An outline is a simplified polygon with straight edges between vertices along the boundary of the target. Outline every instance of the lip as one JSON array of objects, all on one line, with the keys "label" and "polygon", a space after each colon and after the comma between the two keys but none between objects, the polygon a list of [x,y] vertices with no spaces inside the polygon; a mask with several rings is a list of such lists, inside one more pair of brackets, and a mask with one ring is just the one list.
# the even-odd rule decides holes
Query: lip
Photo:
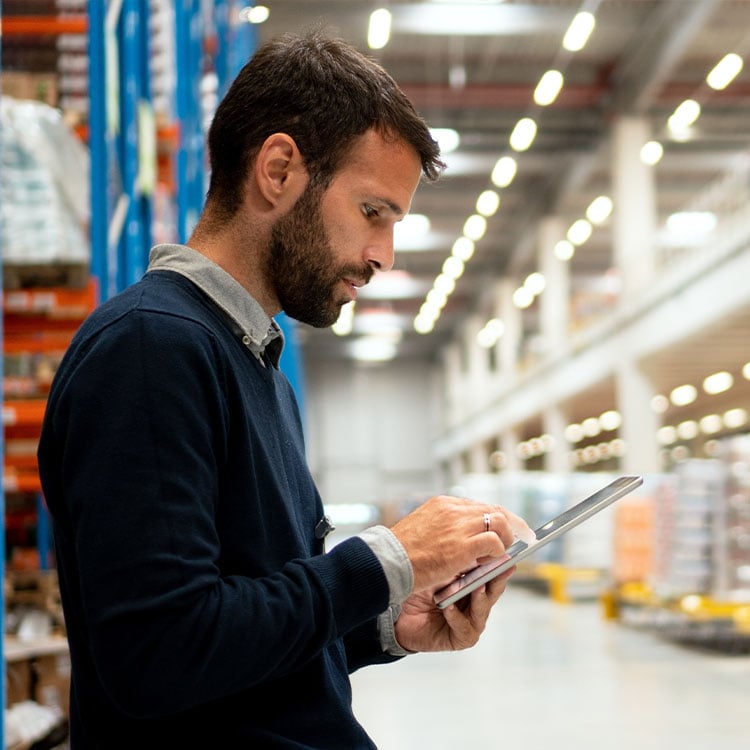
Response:
[{"label": "lip", "polygon": [[343,278],[342,280],[349,289],[349,295],[352,300],[356,299],[358,294],[358,289],[366,284],[366,282],[362,280],[354,280],[347,278]]}]

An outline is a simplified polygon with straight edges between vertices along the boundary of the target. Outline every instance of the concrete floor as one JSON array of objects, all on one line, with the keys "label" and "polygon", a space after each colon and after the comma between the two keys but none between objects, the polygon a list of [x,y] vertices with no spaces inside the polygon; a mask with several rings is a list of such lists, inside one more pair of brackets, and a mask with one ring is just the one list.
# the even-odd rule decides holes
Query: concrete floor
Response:
[{"label": "concrete floor", "polygon": [[353,675],[355,712],[381,750],[452,750],[519,747],[528,750],[736,750],[750,747],[750,655],[729,655],[675,644],[646,631],[605,620],[597,603],[556,604],[548,598],[511,585],[492,615],[482,640],[474,649],[454,654],[423,654],[409,657],[395,664],[365,669]]}]

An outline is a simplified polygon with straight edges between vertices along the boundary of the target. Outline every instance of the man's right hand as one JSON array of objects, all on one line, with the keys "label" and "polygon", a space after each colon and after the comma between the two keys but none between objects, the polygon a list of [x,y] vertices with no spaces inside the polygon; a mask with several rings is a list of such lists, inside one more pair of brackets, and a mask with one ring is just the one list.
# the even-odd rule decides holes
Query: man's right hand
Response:
[{"label": "man's right hand", "polygon": [[[412,564],[414,579],[414,592],[429,590],[446,584],[462,573],[473,568],[480,562],[501,556],[514,540],[514,530],[529,529],[522,519],[497,505],[490,505],[466,499],[448,496],[438,496],[430,499],[414,511],[397,522],[391,529],[404,548]],[[489,517],[489,530],[486,529],[485,514]]]}]

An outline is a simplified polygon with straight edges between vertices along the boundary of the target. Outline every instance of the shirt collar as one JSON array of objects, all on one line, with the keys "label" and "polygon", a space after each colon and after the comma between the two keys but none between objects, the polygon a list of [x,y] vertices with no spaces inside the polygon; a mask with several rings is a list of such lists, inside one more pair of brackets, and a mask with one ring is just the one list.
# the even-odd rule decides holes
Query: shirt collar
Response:
[{"label": "shirt collar", "polygon": [[235,278],[203,254],[185,245],[171,244],[160,244],[151,249],[148,271],[166,270],[175,272],[187,278],[199,288],[228,316],[243,344],[262,362],[264,352],[277,370],[284,342],[283,335],[277,323],[267,315],[261,306]]}]

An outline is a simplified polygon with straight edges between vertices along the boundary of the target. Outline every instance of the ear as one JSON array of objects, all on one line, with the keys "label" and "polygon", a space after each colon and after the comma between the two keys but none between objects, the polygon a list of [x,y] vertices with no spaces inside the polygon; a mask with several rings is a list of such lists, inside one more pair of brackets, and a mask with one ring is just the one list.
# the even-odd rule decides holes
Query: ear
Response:
[{"label": "ear", "polygon": [[277,133],[268,137],[263,143],[255,161],[254,173],[259,192],[271,207],[284,208],[293,204],[305,189],[308,177],[302,157],[293,138],[285,133]]}]

